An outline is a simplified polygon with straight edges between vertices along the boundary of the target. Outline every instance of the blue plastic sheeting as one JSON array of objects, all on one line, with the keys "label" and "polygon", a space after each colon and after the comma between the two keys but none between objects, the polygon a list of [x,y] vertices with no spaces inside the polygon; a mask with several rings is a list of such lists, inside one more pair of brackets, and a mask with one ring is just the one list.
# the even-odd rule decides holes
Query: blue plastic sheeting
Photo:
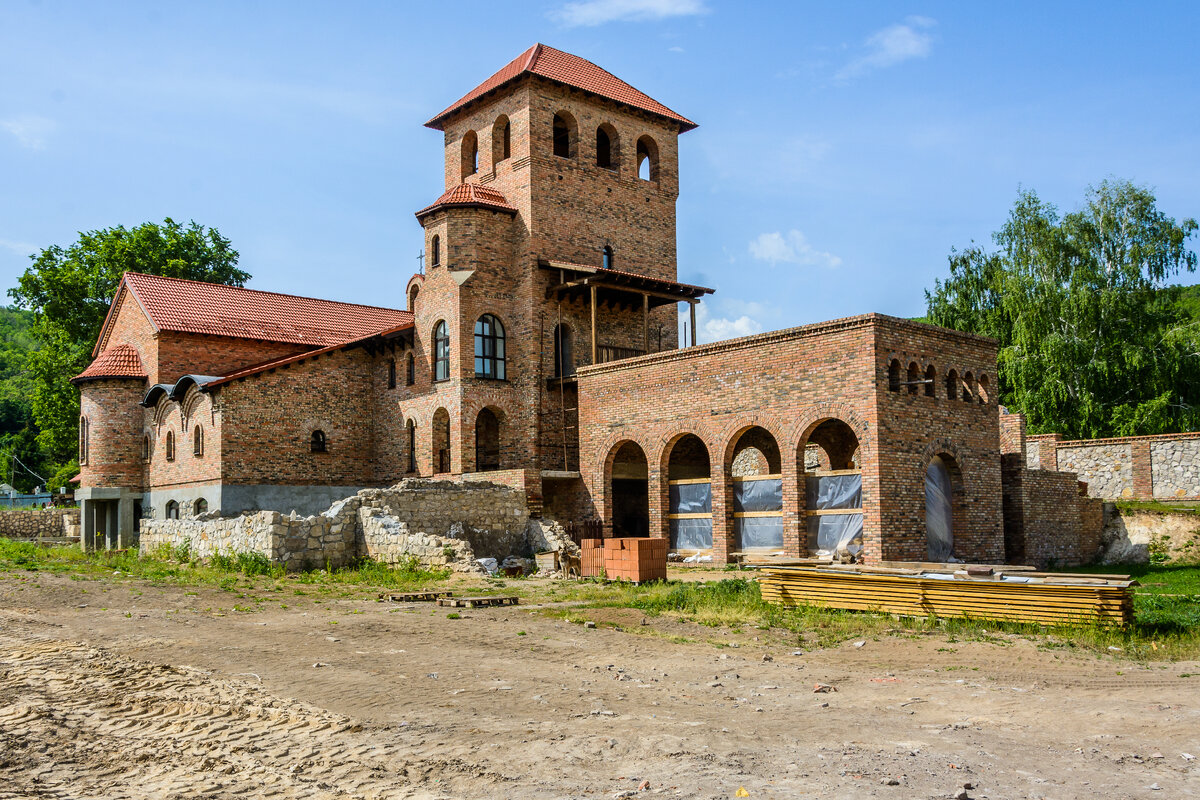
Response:
[{"label": "blue plastic sheeting", "polygon": [[806,481],[807,510],[813,510],[862,508],[862,479],[861,474],[844,475],[820,476],[808,477]]},{"label": "blue plastic sheeting", "polygon": [[808,517],[808,550],[821,556],[831,556],[843,549],[856,556],[862,549],[863,516],[860,512],[855,514],[836,514],[813,516]]},{"label": "blue plastic sheeting", "polygon": [[739,481],[733,482],[734,512],[767,511],[782,511],[782,480],[778,478],[760,479]]},{"label": "blue plastic sheeting", "polygon": [[781,549],[783,545],[783,518],[779,517],[739,517],[734,520],[735,534],[739,543],[739,549],[745,550],[752,549]]},{"label": "blue plastic sheeting", "polygon": [[669,485],[669,507],[670,513],[710,513],[712,509],[711,500],[711,485],[707,483],[697,483],[693,484],[677,484]]},{"label": "blue plastic sheeting", "polygon": [[672,549],[710,549],[712,545],[712,519],[669,519],[670,545]]}]

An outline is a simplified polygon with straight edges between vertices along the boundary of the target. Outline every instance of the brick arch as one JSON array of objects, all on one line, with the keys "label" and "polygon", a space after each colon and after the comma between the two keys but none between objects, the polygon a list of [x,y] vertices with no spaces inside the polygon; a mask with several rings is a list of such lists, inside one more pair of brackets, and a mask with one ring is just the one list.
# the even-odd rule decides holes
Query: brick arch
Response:
[{"label": "brick arch", "polygon": [[806,409],[792,428],[786,440],[788,449],[799,459],[798,463],[803,464],[803,448],[814,428],[829,419],[836,419],[845,423],[851,428],[857,438],[860,452],[864,456],[870,454],[873,449],[868,426],[852,407],[841,403],[821,403]]},{"label": "brick arch", "polygon": [[768,423],[755,416],[735,421],[725,426],[720,432],[718,441],[723,443],[720,450],[722,457],[722,469],[727,476],[730,472],[734,453],[739,440],[743,434],[752,428],[757,427],[764,429],[773,437],[780,452],[781,460],[786,450],[786,439],[784,435],[785,431],[779,429],[774,422]]},{"label": "brick arch", "polygon": [[613,525],[614,502],[611,493],[613,467],[617,453],[627,444],[631,443],[637,445],[641,450],[647,462],[647,471],[651,469],[650,451],[647,447],[646,442],[627,435],[614,435],[608,439],[601,450],[605,455],[600,469],[601,483],[600,490],[598,494],[600,517],[606,529],[610,531],[614,530]]},{"label": "brick arch", "polygon": [[[923,448],[919,464],[918,485],[924,486],[927,469],[934,458],[943,455],[949,456],[953,462],[947,465],[950,477],[952,494],[951,502],[952,514],[952,541],[957,541],[961,535],[965,533],[966,511],[966,482],[962,456],[959,449],[950,439],[942,437],[934,440]],[[922,529],[927,536],[926,504],[923,500],[919,505],[919,517]]]},{"label": "brick arch", "polygon": [[[713,467],[714,446],[700,429],[688,426],[681,429],[672,427],[672,433],[660,434],[655,439],[652,451],[645,451],[650,464],[657,463],[660,475],[665,479],[668,472],[668,466],[671,452],[680,439],[689,435],[697,437],[704,445],[709,455],[710,463],[710,474]],[[656,459],[650,460],[651,452],[657,454]]]},{"label": "brick arch", "polygon": [[187,390],[183,399],[179,401],[182,415],[185,421],[191,421],[196,414],[203,411],[206,405],[209,412],[206,424],[212,425],[214,413],[211,396],[201,391],[198,386],[193,384]]}]

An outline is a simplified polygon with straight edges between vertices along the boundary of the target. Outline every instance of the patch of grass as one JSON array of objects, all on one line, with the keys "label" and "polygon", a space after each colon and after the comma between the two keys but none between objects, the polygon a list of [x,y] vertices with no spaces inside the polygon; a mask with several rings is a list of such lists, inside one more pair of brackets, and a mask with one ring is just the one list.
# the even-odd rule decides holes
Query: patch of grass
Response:
[{"label": "patch of grass", "polygon": [[1174,503],[1155,500],[1147,501],[1125,500],[1115,502],[1116,508],[1123,513],[1137,513],[1141,512],[1158,513],[1181,513],[1200,517],[1200,504],[1184,501]]}]

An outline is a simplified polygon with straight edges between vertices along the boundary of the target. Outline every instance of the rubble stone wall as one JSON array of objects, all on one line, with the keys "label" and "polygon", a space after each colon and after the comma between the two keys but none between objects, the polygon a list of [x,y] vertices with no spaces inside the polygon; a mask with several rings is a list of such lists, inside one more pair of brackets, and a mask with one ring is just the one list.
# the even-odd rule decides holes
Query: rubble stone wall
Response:
[{"label": "rubble stone wall", "polygon": [[78,535],[80,511],[77,507],[72,509],[17,509],[0,511],[0,537],[19,539],[58,538]]},{"label": "rubble stone wall", "polygon": [[1104,439],[1064,441],[1056,434],[1044,434],[1028,437],[1026,445],[1027,465],[1031,469],[1075,471],[1087,485],[1090,497],[1108,500],[1132,499],[1143,500],[1200,500],[1200,432],[1186,433]]},{"label": "rubble stone wall", "polygon": [[1200,437],[1176,440],[1155,441],[1150,444],[1153,484],[1153,497],[1160,498],[1200,497]]},{"label": "rubble stone wall", "polygon": [[1094,444],[1082,446],[1060,446],[1058,450],[1058,469],[1075,473],[1088,484],[1089,494],[1094,497],[1105,498],[1133,498],[1134,485],[1133,478],[1133,455],[1131,446],[1126,443]]}]

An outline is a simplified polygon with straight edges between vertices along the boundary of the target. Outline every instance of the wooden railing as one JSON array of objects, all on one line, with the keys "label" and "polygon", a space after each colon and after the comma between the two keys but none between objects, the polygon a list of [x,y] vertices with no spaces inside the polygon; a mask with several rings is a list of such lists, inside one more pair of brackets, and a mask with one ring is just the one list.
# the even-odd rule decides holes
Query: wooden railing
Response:
[{"label": "wooden railing", "polygon": [[599,345],[597,348],[597,363],[601,364],[613,361],[645,355],[646,351],[638,348],[621,347],[605,345]]}]

